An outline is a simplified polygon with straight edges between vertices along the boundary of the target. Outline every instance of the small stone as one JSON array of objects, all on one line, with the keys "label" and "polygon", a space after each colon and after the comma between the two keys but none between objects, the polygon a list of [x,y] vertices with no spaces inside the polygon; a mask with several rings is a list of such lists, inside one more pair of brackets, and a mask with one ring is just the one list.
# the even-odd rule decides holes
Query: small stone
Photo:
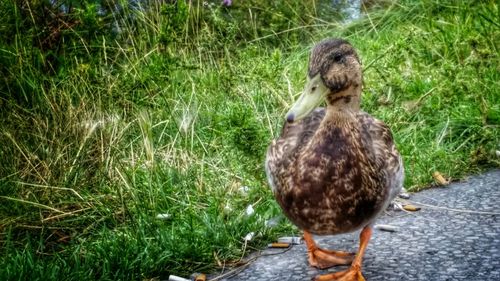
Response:
[{"label": "small stone", "polygon": [[404,199],[408,199],[410,198],[410,194],[406,192],[402,192],[399,194],[399,198]]}]

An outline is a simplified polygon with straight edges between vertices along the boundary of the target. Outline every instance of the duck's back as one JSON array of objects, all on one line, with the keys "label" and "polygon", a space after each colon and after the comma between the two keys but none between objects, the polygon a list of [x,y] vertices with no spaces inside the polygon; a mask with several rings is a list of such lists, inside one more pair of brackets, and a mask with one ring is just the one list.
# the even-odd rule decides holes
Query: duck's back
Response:
[{"label": "duck's back", "polygon": [[393,200],[402,190],[404,178],[404,168],[401,156],[395,145],[392,133],[388,126],[381,121],[364,112],[360,112],[357,117],[362,127],[361,131],[363,135],[362,140],[370,140],[365,143],[365,145],[368,149],[373,152],[376,163],[375,165],[386,179],[386,187],[389,191],[389,200]]}]

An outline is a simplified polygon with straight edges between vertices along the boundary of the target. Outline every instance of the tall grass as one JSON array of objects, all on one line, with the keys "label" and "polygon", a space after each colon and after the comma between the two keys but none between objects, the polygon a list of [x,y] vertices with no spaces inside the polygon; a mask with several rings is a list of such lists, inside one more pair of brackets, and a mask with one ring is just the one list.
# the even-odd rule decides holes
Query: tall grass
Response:
[{"label": "tall grass", "polygon": [[[194,1],[192,5],[154,5],[147,9],[126,8],[111,19],[96,18],[91,7],[81,7],[80,19],[97,26],[91,33],[77,25],[62,31],[64,43],[53,39],[50,53],[22,34],[20,16],[27,11],[7,1],[1,2],[5,24],[0,27],[13,36],[2,40],[0,56],[3,77],[0,117],[0,280],[105,279],[103,280],[165,278],[170,274],[186,275],[194,271],[207,271],[220,264],[235,262],[248,249],[260,246],[280,233],[298,231],[284,220],[273,228],[267,223],[281,214],[267,186],[262,167],[266,146],[279,133],[284,113],[304,84],[309,48],[323,37],[345,37],[357,48],[363,61],[365,82],[362,108],[390,125],[405,160],[407,189],[417,190],[433,183],[432,173],[437,171],[455,180],[499,164],[492,151],[497,150],[500,137],[499,55],[498,3],[491,1],[427,1],[384,2],[384,9],[372,11],[362,19],[344,26],[332,19],[319,18],[314,1],[288,8],[274,2],[265,7],[258,1],[226,8]],[[248,232],[256,232],[256,238],[247,245],[242,239]],[[99,26],[99,20],[109,20],[109,25]],[[248,216],[246,211],[249,205],[256,211]]]}]

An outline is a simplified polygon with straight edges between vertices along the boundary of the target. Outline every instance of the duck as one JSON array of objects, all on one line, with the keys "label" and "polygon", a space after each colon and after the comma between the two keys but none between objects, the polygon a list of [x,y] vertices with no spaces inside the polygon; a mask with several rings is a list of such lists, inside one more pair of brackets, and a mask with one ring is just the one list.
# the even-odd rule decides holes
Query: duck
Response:
[{"label": "duck", "polygon": [[[317,276],[312,280],[323,281],[335,280],[346,281],[360,281],[365,280],[362,273],[362,260],[372,234],[374,222],[402,190],[404,178],[404,170],[402,158],[396,147],[392,132],[386,124],[360,109],[363,79],[361,61],[355,49],[346,39],[330,38],[317,43],[313,48],[310,55],[305,86],[301,94],[286,114],[284,123],[280,136],[268,146],[265,163],[265,170],[269,184],[276,200],[287,218],[303,231],[303,237],[306,245],[309,265],[322,269],[338,265],[351,265],[346,270]],[[312,235],[334,235],[357,231],[360,230],[359,239],[359,247],[356,253],[319,248]],[[324,100],[327,107],[319,107]]]}]

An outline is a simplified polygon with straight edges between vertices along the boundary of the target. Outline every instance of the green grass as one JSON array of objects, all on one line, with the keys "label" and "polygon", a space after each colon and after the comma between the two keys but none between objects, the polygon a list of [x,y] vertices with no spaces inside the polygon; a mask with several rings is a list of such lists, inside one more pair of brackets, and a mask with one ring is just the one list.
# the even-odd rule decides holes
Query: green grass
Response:
[{"label": "green grass", "polygon": [[[280,234],[298,233],[297,229],[284,220],[275,228],[266,227],[266,221],[282,214],[267,186],[263,168],[266,145],[279,133],[284,114],[304,84],[309,49],[324,37],[345,37],[357,48],[364,65],[364,84],[363,109],[386,122],[392,129],[405,163],[407,189],[418,190],[433,184],[432,173],[436,171],[457,180],[485,169],[500,166],[494,152],[499,149],[500,132],[499,9],[495,1],[403,1],[372,12],[360,20],[343,27],[335,22],[294,22],[295,26],[287,26],[282,13],[270,11],[277,19],[269,24],[269,29],[241,30],[237,18],[227,20],[225,11],[213,10],[213,18],[195,20],[195,15],[177,20],[192,26],[196,36],[179,29],[156,13],[138,14],[140,29],[124,21],[129,30],[120,38],[97,41],[96,45],[74,44],[56,72],[47,74],[39,69],[37,52],[20,36],[2,47],[0,60],[12,67],[1,69],[4,76],[0,107],[0,280],[133,280],[155,278],[167,279],[169,274],[184,275],[214,269],[217,260],[228,263],[239,259],[244,252],[263,245]],[[246,246],[242,238],[249,232],[256,232],[256,238]],[[277,21],[282,31],[278,36],[270,32]],[[74,42],[84,42],[85,33],[78,31]],[[256,212],[249,216],[244,212],[250,203]],[[169,220],[156,219],[157,214],[169,214]],[[180,33],[174,38],[164,37],[175,32]]]}]

